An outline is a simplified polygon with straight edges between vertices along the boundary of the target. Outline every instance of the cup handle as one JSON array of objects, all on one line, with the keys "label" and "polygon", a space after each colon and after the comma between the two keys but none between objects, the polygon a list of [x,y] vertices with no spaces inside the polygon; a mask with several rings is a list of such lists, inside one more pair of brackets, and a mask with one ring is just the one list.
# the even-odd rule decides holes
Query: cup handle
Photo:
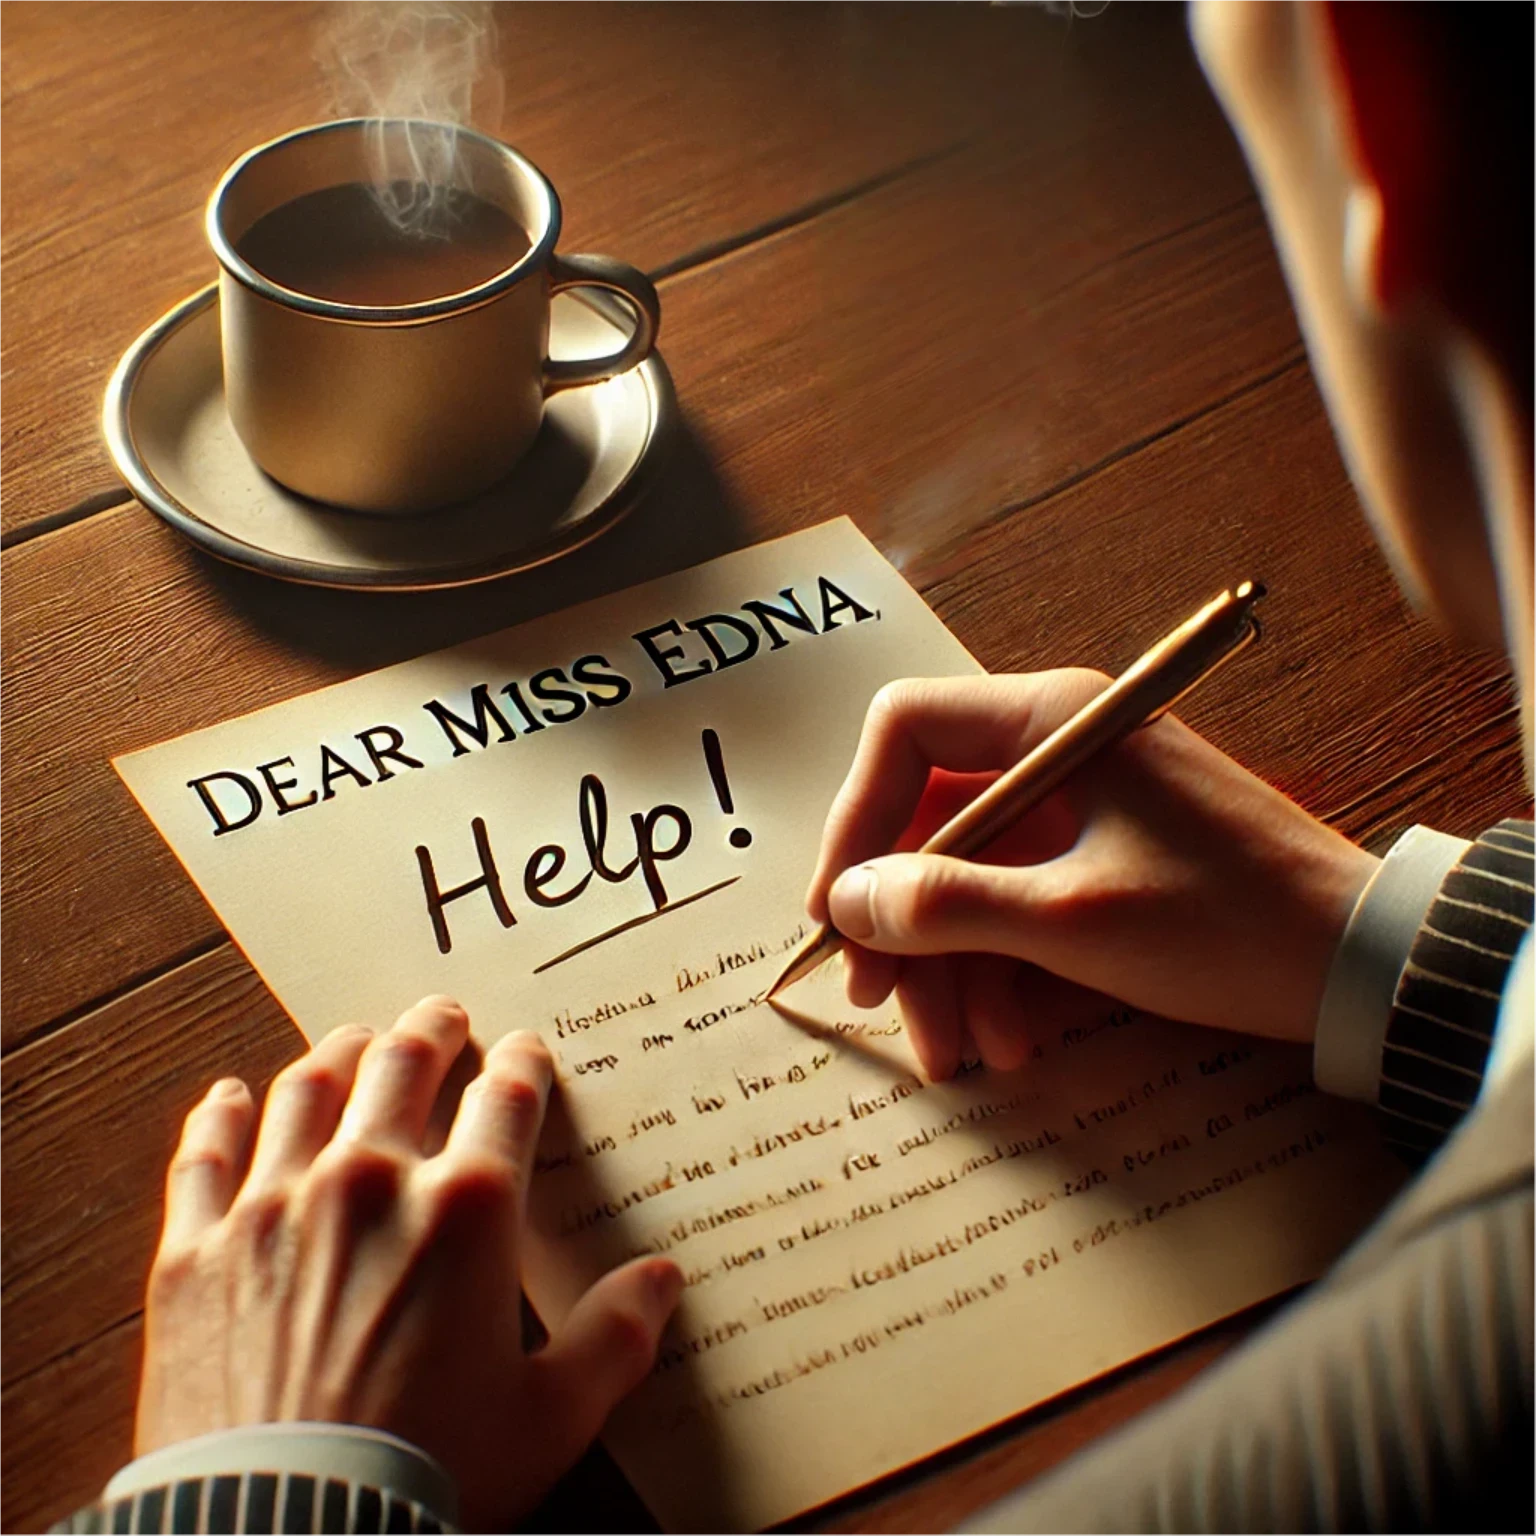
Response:
[{"label": "cup handle", "polygon": [[624,262],[601,255],[582,254],[550,257],[549,274],[551,296],[574,286],[593,286],[616,294],[632,309],[636,322],[630,339],[618,352],[593,359],[545,360],[543,374],[545,395],[609,379],[638,365],[653,351],[660,324],[660,305],[656,289],[644,274]]}]

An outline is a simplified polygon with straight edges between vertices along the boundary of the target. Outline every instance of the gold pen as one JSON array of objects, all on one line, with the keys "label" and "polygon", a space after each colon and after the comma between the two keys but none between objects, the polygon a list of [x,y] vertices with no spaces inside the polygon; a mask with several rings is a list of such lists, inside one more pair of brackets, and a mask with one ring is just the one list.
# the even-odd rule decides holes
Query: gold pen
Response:
[{"label": "gold pen", "polygon": [[[1058,728],[931,837],[918,852],[970,859],[1058,788],[1077,769],[1142,726],[1156,720],[1226,661],[1260,636],[1253,610],[1266,591],[1261,583],[1247,581],[1223,593],[1157,643],[1075,715]],[[802,942],[767,994],[769,998],[808,975],[840,950],[845,940],[831,924],[824,924]]]}]

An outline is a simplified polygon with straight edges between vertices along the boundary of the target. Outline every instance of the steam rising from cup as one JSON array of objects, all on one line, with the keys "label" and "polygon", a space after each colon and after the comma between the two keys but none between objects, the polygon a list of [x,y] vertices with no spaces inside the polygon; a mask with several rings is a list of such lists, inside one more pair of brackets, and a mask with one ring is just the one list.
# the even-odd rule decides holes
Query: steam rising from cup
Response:
[{"label": "steam rising from cup", "polygon": [[[424,238],[446,238],[451,234],[457,193],[471,190],[458,130],[477,126],[495,135],[499,130],[505,92],[497,55],[496,24],[491,5],[469,0],[358,0],[329,8],[332,19],[321,40],[320,61],[329,81],[335,115],[376,120],[366,137],[369,179],[378,207],[397,230]],[[435,126],[386,134],[385,119],[415,119]]]}]

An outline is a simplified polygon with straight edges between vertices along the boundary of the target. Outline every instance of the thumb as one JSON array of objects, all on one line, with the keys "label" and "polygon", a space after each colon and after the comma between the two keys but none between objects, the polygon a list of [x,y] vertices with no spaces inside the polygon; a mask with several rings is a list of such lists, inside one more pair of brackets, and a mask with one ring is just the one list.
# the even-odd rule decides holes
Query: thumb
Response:
[{"label": "thumb", "polygon": [[550,1395],[548,1430],[555,1445],[573,1462],[597,1435],[610,1412],[644,1378],[652,1366],[663,1329],[674,1310],[683,1285],[681,1271],[670,1259],[644,1258],[604,1274],[576,1303],[563,1327],[537,1358]]},{"label": "thumb", "polygon": [[1036,867],[981,864],[939,855],[896,854],[844,870],[831,887],[828,904],[831,921],[844,936],[869,949],[901,955],[928,955],[961,952],[988,952],[1031,959],[1037,946],[1032,942],[1045,904],[1047,878]]}]

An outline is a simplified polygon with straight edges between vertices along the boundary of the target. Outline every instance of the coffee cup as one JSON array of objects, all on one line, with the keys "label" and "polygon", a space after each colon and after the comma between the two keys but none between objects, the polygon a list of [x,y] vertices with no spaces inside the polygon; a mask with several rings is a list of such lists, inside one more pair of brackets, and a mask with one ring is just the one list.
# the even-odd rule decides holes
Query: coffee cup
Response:
[{"label": "coffee cup", "polygon": [[[482,133],[409,119],[347,119],[294,131],[244,154],[224,174],[207,205],[206,232],[220,265],[220,318],[225,390],[230,419],[255,462],[275,480],[304,496],[362,513],[416,513],[473,497],[505,476],[535,440],[549,395],[613,377],[642,363],[654,346],[661,314],[655,288],[638,269],[605,256],[556,254],[562,208],[550,181],[518,151]],[[634,316],[631,338],[614,354],[584,361],[549,359],[550,299],[584,285],[617,295]],[[450,202],[433,228],[396,235],[374,230],[358,199],[402,192]],[[451,186],[394,181],[378,187],[378,165],[421,162],[453,165]]]}]

